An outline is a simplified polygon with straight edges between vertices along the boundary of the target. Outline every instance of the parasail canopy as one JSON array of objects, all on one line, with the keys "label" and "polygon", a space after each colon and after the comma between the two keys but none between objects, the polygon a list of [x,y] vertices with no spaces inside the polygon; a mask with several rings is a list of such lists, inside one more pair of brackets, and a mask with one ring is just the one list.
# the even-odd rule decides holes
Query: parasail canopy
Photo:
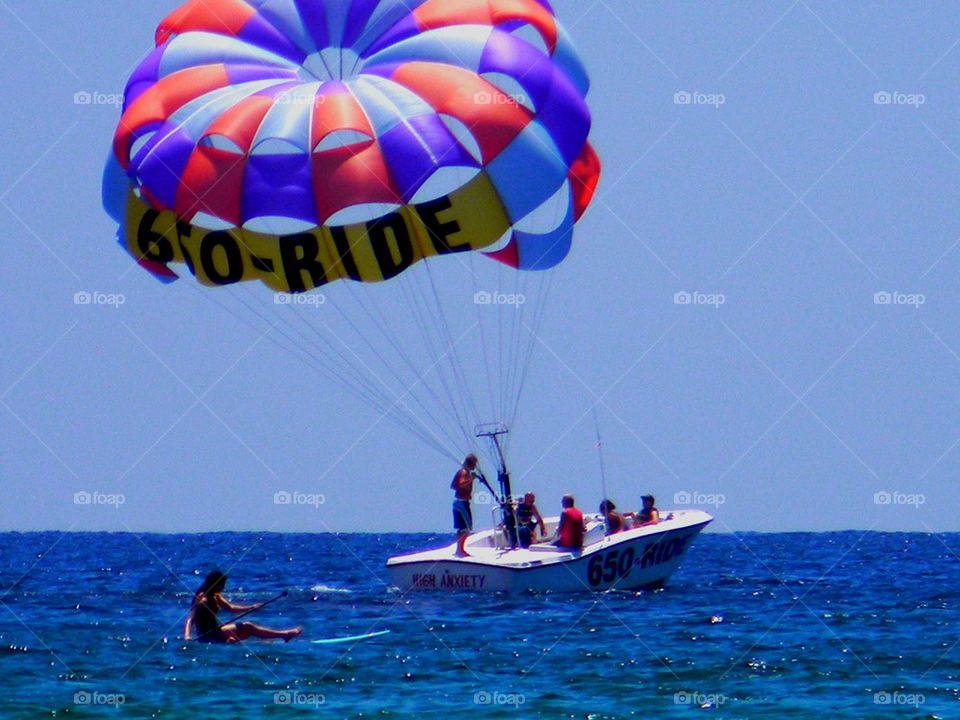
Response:
[{"label": "parasail canopy", "polygon": [[[319,315],[315,304],[264,302],[227,290],[203,295],[253,325],[354,394],[452,458],[473,445],[472,424],[489,420],[513,421],[544,311],[550,272],[569,255],[573,228],[592,200],[601,166],[588,140],[587,73],[547,0],[190,0],[159,23],[154,48],[131,74],[104,179],[104,205],[119,224],[118,239],[139,264],[166,283],[190,273],[204,286],[230,286],[257,279],[279,293],[304,293],[339,280]],[[495,259],[496,276],[473,265],[477,256]],[[485,385],[491,409],[479,412],[477,384]],[[379,283],[394,292],[388,301],[365,283]],[[538,291],[528,291],[526,276],[542,277]]]},{"label": "parasail canopy", "polygon": [[546,1],[529,0],[191,0],[162,21],[156,33],[156,47],[140,64],[127,83],[123,113],[114,139],[115,175],[122,171],[129,182],[111,182],[111,206],[118,208],[124,245],[157,276],[174,278],[170,263],[184,263],[203,285],[225,285],[257,278],[278,291],[303,292],[342,278],[363,281],[387,281],[427,257],[486,250],[490,256],[519,270],[546,270],[562,261],[570,249],[573,226],[590,202],[599,174],[599,162],[588,141],[587,75]]}]

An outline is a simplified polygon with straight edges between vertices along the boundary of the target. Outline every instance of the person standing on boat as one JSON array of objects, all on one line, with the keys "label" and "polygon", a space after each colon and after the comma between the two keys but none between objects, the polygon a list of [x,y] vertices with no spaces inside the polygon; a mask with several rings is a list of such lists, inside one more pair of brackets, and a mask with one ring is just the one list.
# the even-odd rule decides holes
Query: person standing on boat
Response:
[{"label": "person standing on boat", "polygon": [[516,508],[516,514],[518,526],[518,537],[520,547],[527,548],[532,544],[536,530],[539,525],[541,536],[546,536],[546,527],[541,515],[535,504],[536,497],[534,493],[528,491]]},{"label": "person standing on boat", "polygon": [[477,456],[471,453],[464,460],[462,465],[451,483],[451,489],[454,490],[455,496],[452,507],[454,526],[458,536],[457,555],[465,557],[469,557],[464,545],[472,530],[472,520],[471,503],[475,474],[478,463]]},{"label": "person standing on boat", "polygon": [[556,546],[572,549],[579,549],[583,547],[583,543],[586,532],[586,524],[582,511],[575,507],[575,501],[573,495],[565,495],[562,499],[563,510],[558,524]]}]

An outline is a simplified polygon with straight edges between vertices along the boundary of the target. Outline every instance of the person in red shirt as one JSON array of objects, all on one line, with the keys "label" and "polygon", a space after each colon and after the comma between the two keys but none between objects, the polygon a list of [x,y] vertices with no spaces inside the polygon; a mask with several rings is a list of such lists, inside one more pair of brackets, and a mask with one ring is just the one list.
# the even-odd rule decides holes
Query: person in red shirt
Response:
[{"label": "person in red shirt", "polygon": [[582,511],[575,507],[575,501],[573,495],[565,495],[562,499],[562,505],[563,509],[558,526],[556,544],[560,547],[574,549],[582,548],[586,529],[586,525]]}]

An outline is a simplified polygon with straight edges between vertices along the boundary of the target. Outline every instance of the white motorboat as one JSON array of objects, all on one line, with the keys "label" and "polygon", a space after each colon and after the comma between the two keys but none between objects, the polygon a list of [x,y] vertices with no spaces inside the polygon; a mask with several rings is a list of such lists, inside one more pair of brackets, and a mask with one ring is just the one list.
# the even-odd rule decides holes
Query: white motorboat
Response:
[{"label": "white motorboat", "polygon": [[556,531],[560,517],[544,518],[546,537],[526,548],[517,547],[517,535],[509,530],[515,526],[509,474],[499,438],[509,431],[500,424],[478,429],[477,435],[492,440],[500,463],[498,478],[501,493],[497,494],[481,474],[477,477],[499,501],[500,522],[492,529],[471,534],[465,544],[466,556],[459,555],[457,544],[391,557],[386,564],[392,584],[404,591],[415,590],[519,592],[530,591],[572,592],[617,589],[631,590],[660,587],[678,568],[684,554],[694,539],[714,518],[707,513],[697,510],[678,510],[660,513],[660,522],[607,535],[605,523],[601,515],[585,516],[586,530],[582,549],[562,548],[548,541]]},{"label": "white motorboat", "polygon": [[[701,530],[713,520],[712,516],[700,510],[678,510],[664,513],[659,524],[631,529],[607,536],[602,518],[598,515],[587,517],[587,531],[582,549],[572,551],[545,542],[532,544],[529,548],[511,548],[506,530],[501,527],[472,534],[466,543],[467,557],[458,557],[456,542],[441,548],[392,557],[386,563],[392,584],[403,590],[486,591],[513,593],[528,591],[572,592],[617,589],[631,590],[660,587],[678,568],[684,553]],[[548,536],[555,530],[559,518],[545,518]]]}]

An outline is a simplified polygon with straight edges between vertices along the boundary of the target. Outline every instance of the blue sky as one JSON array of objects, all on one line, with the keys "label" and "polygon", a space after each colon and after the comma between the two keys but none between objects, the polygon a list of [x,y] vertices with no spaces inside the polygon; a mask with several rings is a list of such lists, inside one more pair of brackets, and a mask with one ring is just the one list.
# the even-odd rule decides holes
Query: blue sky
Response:
[{"label": "blue sky", "polygon": [[[593,142],[605,165],[599,196],[579,227],[571,257],[554,273],[509,449],[516,485],[536,490],[546,512],[569,490],[590,510],[601,498],[593,409],[602,429],[607,493],[626,508],[651,491],[665,508],[689,501],[717,514],[716,530],[955,529],[960,465],[960,212],[957,201],[960,178],[960,21],[951,3],[702,3],[557,0],[556,7],[592,75]],[[109,102],[151,43],[155,25],[177,2],[0,0],[3,161],[0,165],[0,220],[3,224],[4,361],[0,368],[0,529],[447,531],[450,520],[448,481],[456,466],[306,365],[230,295],[219,305],[184,281],[165,287],[135,267],[113,241],[114,226],[100,206],[100,175],[119,112]],[[330,287],[319,322],[340,333],[354,304],[346,292]],[[465,372],[486,399],[481,341],[473,331],[463,347]],[[462,265],[435,265],[441,291],[461,304],[468,294]],[[366,360],[390,348],[368,319],[356,316],[355,325],[369,342],[355,351]],[[514,283],[484,259],[477,259],[478,287],[510,290]],[[122,294],[122,307],[76,305],[77,292]],[[372,297],[388,318],[399,301],[398,288],[378,288]],[[275,492],[323,496],[323,504],[276,504]],[[123,504],[76,504],[76,492],[122,497]],[[469,314],[451,308],[450,327],[468,329]],[[416,328],[399,316],[394,331],[404,341]],[[94,104],[75,104],[77,92],[101,93]],[[264,291],[244,290],[264,303]]]}]

